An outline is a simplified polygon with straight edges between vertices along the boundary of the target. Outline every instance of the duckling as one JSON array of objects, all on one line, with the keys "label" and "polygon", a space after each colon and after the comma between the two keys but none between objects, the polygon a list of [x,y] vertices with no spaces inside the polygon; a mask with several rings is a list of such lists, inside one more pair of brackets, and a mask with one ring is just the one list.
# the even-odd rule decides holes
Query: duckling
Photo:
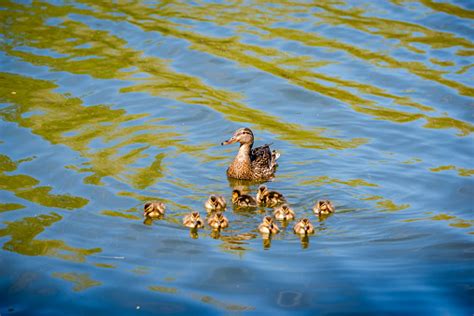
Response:
[{"label": "duckling", "polygon": [[261,185],[258,189],[257,193],[256,198],[258,205],[265,205],[268,207],[274,207],[285,202],[286,200],[282,194],[276,191],[269,191],[267,187],[265,185]]},{"label": "duckling", "polygon": [[294,227],[294,232],[297,234],[302,235],[306,235],[314,233],[314,228],[309,219],[305,218],[302,218]]},{"label": "duckling", "polygon": [[209,226],[210,226],[215,229],[218,230],[222,228],[225,228],[229,226],[229,222],[227,218],[220,212],[218,212],[209,217],[208,222]]},{"label": "duckling", "polygon": [[265,202],[265,193],[268,191],[266,186],[262,185],[258,188],[256,196],[256,201],[258,205],[263,205]]},{"label": "duckling", "polygon": [[149,202],[145,203],[144,208],[144,217],[151,218],[159,218],[163,216],[165,212],[166,208],[165,204],[161,202],[155,201],[153,202]]},{"label": "duckling", "polygon": [[226,207],[226,202],[223,196],[217,195],[210,195],[208,199],[205,203],[205,207],[208,212],[213,211],[224,211]]},{"label": "duckling", "polygon": [[194,229],[197,228],[201,228],[204,226],[201,218],[199,212],[193,212],[184,216],[183,221],[184,226]]},{"label": "duckling", "polygon": [[330,200],[318,200],[314,207],[313,206],[313,211],[317,216],[326,215],[330,214],[335,212],[335,208]]},{"label": "duckling", "polygon": [[241,193],[240,190],[235,189],[232,193],[232,203],[238,207],[254,207],[258,206],[255,200],[252,196],[244,194]]},{"label": "duckling", "polygon": [[263,234],[275,234],[279,232],[280,230],[277,225],[273,222],[273,219],[269,216],[265,216],[262,222],[258,227],[259,232]]},{"label": "duckling", "polygon": [[287,204],[283,204],[275,210],[273,214],[275,218],[275,219],[283,221],[293,220],[295,217],[295,213]]},{"label": "duckling", "polygon": [[271,151],[268,144],[252,149],[254,138],[253,132],[248,128],[241,128],[236,130],[231,138],[221,143],[222,146],[239,142],[240,146],[238,153],[227,170],[227,177],[246,180],[263,180],[272,178],[276,170],[277,164],[276,162],[280,155],[277,151]]}]

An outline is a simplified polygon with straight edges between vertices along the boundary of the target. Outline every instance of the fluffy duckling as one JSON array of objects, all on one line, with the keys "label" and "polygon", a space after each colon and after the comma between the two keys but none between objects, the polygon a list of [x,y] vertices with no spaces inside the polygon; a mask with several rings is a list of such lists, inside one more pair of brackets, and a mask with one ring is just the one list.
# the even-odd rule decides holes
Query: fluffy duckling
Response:
[{"label": "fluffy duckling", "polygon": [[252,196],[244,194],[241,193],[240,190],[235,189],[232,193],[232,203],[238,207],[254,207],[258,206],[255,200]]},{"label": "fluffy duckling", "polygon": [[335,212],[335,208],[330,200],[318,200],[314,207],[313,206],[313,211],[317,216],[326,215],[330,214]]},{"label": "fluffy duckling", "polygon": [[165,212],[166,208],[165,204],[161,202],[155,201],[153,202],[147,202],[144,206],[144,217],[151,218],[159,218],[163,216]]},{"label": "fluffy duckling", "polygon": [[275,218],[275,219],[283,221],[293,220],[295,217],[295,213],[287,204],[283,204],[275,210],[273,214]]},{"label": "fluffy duckling", "polygon": [[258,226],[258,229],[260,233],[268,235],[269,234],[275,234],[279,232],[280,230],[277,225],[273,222],[273,219],[269,216],[265,216],[263,219],[262,223]]},{"label": "fluffy duckling", "polygon": [[282,194],[276,191],[270,191],[265,185],[261,185],[258,189],[256,197],[256,202],[257,200],[258,205],[265,205],[268,207],[274,207],[285,202],[286,200]]},{"label": "fluffy duckling", "polygon": [[314,227],[309,220],[310,219],[304,218],[299,221],[299,222],[295,224],[294,228],[294,232],[297,234],[302,235],[306,235],[314,233]]},{"label": "fluffy duckling", "polygon": [[224,211],[226,207],[226,202],[223,196],[217,195],[210,195],[208,199],[205,203],[205,207],[208,212],[213,211]]},{"label": "fluffy duckling", "polygon": [[193,212],[184,216],[183,221],[184,226],[194,229],[197,228],[201,228],[204,226],[201,218],[199,212]]},{"label": "fluffy duckling", "polygon": [[209,226],[210,226],[215,229],[218,230],[222,228],[225,228],[229,226],[229,222],[227,218],[220,212],[218,212],[209,217],[208,222]]}]

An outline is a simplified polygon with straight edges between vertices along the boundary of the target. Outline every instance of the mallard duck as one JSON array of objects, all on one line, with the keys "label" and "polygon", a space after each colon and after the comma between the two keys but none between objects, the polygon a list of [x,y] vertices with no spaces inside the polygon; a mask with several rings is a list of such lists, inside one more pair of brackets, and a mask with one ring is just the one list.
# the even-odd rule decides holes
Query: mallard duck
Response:
[{"label": "mallard duck", "polygon": [[277,164],[276,161],[279,157],[279,153],[275,151],[271,151],[268,144],[252,149],[254,138],[253,132],[248,128],[240,128],[234,132],[233,136],[228,140],[221,143],[221,145],[226,145],[238,142],[240,143],[240,147],[238,153],[227,170],[227,177],[248,180],[263,180],[272,178],[275,172]]},{"label": "mallard duck", "polygon": [[240,190],[235,189],[232,193],[232,203],[238,207],[254,207],[258,206],[255,200],[252,196],[244,194],[241,193]]},{"label": "mallard duck", "polygon": [[293,210],[286,204],[283,204],[275,210],[273,214],[276,220],[292,220],[295,218],[295,214]]},{"label": "mallard duck", "polygon": [[229,223],[228,219],[220,212],[217,212],[209,217],[208,222],[209,226],[210,226],[215,229],[220,229],[228,227]]},{"label": "mallard duck", "polygon": [[144,208],[144,217],[151,218],[159,218],[163,216],[165,212],[166,208],[165,204],[161,202],[156,201],[154,202],[149,202],[145,203]]},{"label": "mallard duck", "polygon": [[262,222],[258,227],[259,232],[263,234],[275,234],[279,232],[280,230],[277,225],[273,222],[273,219],[269,216],[265,216]]},{"label": "mallard duck", "polygon": [[335,208],[330,200],[319,200],[315,205],[313,208],[313,212],[318,216],[331,214],[330,213],[335,213]]},{"label": "mallard duck", "polygon": [[217,195],[210,195],[208,199],[205,203],[205,207],[208,212],[213,211],[224,211],[226,207],[226,202],[223,196]]},{"label": "mallard duck", "polygon": [[201,228],[204,226],[201,218],[199,212],[193,212],[184,216],[183,221],[184,226],[191,228]]},{"label": "mallard duck", "polygon": [[285,202],[286,200],[282,194],[276,191],[269,191],[267,187],[265,185],[261,185],[258,189],[257,191],[256,200],[258,204],[262,206],[265,205],[268,207],[274,207]]},{"label": "mallard duck", "polygon": [[309,219],[305,218],[303,218],[295,224],[294,228],[294,232],[297,234],[302,235],[306,235],[314,233],[314,228]]}]

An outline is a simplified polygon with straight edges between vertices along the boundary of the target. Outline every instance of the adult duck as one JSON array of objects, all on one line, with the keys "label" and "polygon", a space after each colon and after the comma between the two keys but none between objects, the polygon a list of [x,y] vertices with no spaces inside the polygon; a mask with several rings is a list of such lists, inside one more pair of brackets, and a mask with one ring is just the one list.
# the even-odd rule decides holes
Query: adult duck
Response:
[{"label": "adult duck", "polygon": [[277,151],[271,151],[268,144],[256,148],[252,148],[254,141],[254,136],[252,131],[248,128],[241,128],[236,130],[231,138],[221,143],[221,145],[226,145],[238,142],[240,143],[239,151],[227,170],[227,177],[245,180],[266,180],[272,178],[275,172],[277,164],[276,161],[280,155]]}]

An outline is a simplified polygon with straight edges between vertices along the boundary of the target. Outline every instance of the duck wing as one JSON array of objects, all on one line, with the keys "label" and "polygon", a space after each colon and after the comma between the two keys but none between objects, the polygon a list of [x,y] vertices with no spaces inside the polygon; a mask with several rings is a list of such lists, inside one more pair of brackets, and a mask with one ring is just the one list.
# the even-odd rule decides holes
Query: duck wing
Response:
[{"label": "duck wing", "polygon": [[253,148],[250,154],[252,170],[254,175],[255,179],[263,179],[272,177],[276,169],[277,164],[276,161],[280,155],[275,151],[271,151],[269,143],[264,145],[259,147]]},{"label": "duck wing", "polygon": [[272,153],[268,144],[259,147],[253,148],[250,155],[252,167],[254,170],[257,169],[267,169],[271,167],[272,157]]}]

